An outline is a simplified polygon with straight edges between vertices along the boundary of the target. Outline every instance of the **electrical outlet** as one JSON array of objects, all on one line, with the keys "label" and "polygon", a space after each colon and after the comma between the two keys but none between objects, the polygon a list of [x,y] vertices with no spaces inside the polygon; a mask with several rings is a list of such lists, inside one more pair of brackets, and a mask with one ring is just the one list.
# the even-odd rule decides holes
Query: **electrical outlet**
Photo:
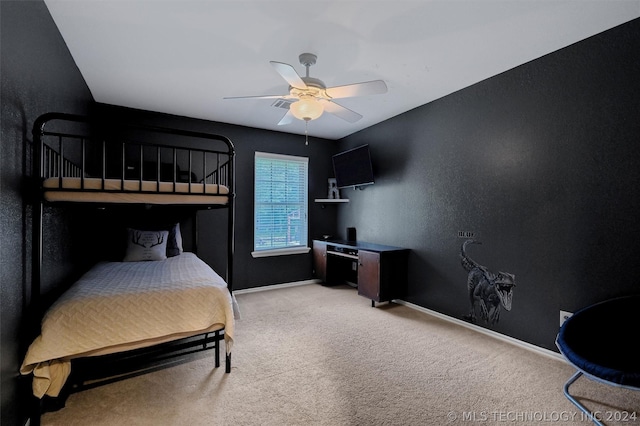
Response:
[{"label": "electrical outlet", "polygon": [[572,312],[564,311],[561,310],[560,313],[560,326],[562,326],[565,321],[574,314]]}]

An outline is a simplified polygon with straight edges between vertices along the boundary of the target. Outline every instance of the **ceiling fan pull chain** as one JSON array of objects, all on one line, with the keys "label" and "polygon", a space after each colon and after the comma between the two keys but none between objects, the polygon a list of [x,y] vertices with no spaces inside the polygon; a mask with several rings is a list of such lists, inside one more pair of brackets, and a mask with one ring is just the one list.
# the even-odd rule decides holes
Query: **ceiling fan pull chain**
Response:
[{"label": "ceiling fan pull chain", "polygon": [[309,120],[305,120],[305,145],[309,146],[308,145],[308,124]]}]

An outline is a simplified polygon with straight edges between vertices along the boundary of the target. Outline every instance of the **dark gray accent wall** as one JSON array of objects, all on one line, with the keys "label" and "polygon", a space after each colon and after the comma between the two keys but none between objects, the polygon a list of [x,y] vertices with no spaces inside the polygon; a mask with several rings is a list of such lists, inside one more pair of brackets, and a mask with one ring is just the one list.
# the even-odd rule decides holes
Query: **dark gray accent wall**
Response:
[{"label": "dark gray accent wall", "polygon": [[459,250],[464,239],[458,237],[458,231],[471,231],[482,244],[468,247],[470,257],[493,272],[504,271],[517,276],[511,312],[502,311],[498,324],[477,324],[553,351],[560,310],[574,311],[582,307],[615,296],[640,292],[640,275],[635,252],[640,236],[640,223],[637,219],[640,201],[640,20],[634,20],[347,137],[339,143],[340,150],[366,143],[370,143],[377,183],[360,191],[342,191],[352,202],[339,208],[338,228],[343,235],[347,226],[355,226],[360,240],[411,248],[407,301],[459,319],[469,312],[466,271],[460,265]]},{"label": "dark gray accent wall", "polygon": [[[316,198],[327,198],[327,178],[332,176],[331,155],[336,150],[336,141],[309,138],[309,144],[305,145],[305,135],[295,135],[226,124],[203,120],[101,104],[97,104],[95,114],[106,120],[110,119],[221,134],[231,139],[236,149],[236,193],[234,279],[234,290],[312,279],[312,254],[254,258],[250,255],[253,250],[254,156],[256,151],[309,157],[309,239],[333,233],[336,228],[337,210],[333,206],[325,207],[312,201]],[[227,213],[225,209],[198,212],[198,255],[223,276],[226,265],[226,247]]]},{"label": "dark gray accent wall", "polygon": [[[76,113],[87,113],[93,99],[43,1],[1,1],[0,5],[1,79],[0,168],[0,265],[1,383],[0,392],[2,403],[0,423],[10,425],[24,424],[26,419],[25,404],[31,382],[19,379],[19,368],[29,340],[31,311],[31,218],[32,210],[28,197],[27,177],[31,175],[31,131],[34,120],[43,113],[55,110]],[[43,293],[54,291],[55,286],[74,273],[68,232],[71,217],[68,211],[45,209],[46,274],[43,281]]]}]

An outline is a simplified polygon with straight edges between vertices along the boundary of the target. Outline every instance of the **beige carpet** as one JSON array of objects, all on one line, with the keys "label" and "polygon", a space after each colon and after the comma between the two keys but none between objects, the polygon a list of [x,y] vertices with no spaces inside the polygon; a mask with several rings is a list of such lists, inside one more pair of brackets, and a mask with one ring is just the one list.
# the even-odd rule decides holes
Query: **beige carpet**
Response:
[{"label": "beige carpet", "polygon": [[[43,415],[42,425],[406,425],[489,424],[590,424],[563,395],[561,387],[574,370],[567,364],[400,305],[382,304],[372,309],[369,301],[348,287],[330,288],[313,284],[237,295],[242,317],[237,323],[231,374],[224,374],[224,367],[213,369],[213,351],[187,356],[183,362],[168,368],[70,395],[65,409]],[[640,425],[640,393],[612,387],[581,378],[571,389],[593,410],[619,419],[635,409],[637,417],[606,424]]]}]

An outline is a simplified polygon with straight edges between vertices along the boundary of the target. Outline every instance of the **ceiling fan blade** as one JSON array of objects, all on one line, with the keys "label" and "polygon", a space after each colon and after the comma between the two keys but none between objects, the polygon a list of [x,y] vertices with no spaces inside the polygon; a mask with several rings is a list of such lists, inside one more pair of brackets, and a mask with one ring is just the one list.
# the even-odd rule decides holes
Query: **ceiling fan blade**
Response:
[{"label": "ceiling fan blade", "polygon": [[354,123],[361,119],[363,116],[353,111],[334,102],[327,100],[321,100],[323,106],[325,111],[334,115],[342,119],[351,123]]},{"label": "ceiling fan blade", "polygon": [[386,83],[382,80],[375,80],[366,82],[352,84],[348,85],[331,87],[326,89],[327,95],[334,99],[359,96],[363,96],[377,94],[382,94],[387,92],[387,88]]},{"label": "ceiling fan blade", "polygon": [[296,71],[291,65],[279,62],[274,61],[270,61],[270,63],[275,69],[288,83],[292,87],[299,89],[307,89],[307,85],[302,79]]},{"label": "ceiling fan blade", "polygon": [[291,111],[287,111],[287,112],[278,123],[278,126],[290,124],[293,120],[294,117]]},{"label": "ceiling fan blade", "polygon": [[223,99],[227,100],[232,99],[275,99],[280,98],[285,99],[290,97],[290,95],[286,94],[288,95],[267,95],[249,96],[229,97],[224,97]]}]

